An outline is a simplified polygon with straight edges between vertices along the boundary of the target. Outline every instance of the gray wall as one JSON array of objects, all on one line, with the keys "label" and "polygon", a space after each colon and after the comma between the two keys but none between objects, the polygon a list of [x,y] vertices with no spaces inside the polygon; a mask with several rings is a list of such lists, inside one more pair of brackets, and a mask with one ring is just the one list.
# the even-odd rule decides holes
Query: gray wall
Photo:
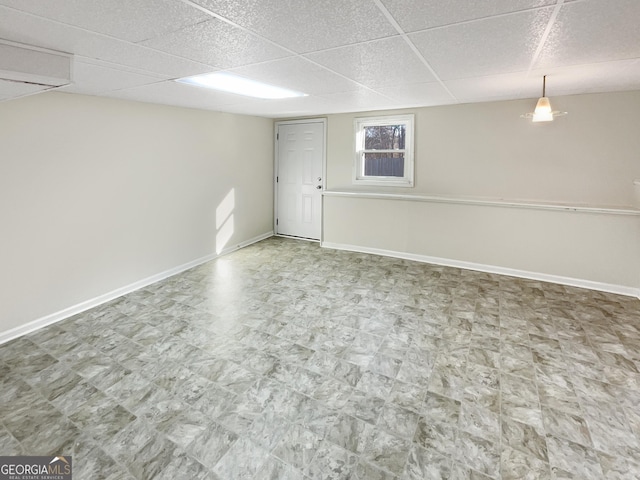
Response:
[{"label": "gray wall", "polygon": [[47,93],[0,104],[0,333],[212,254],[271,231],[273,219],[273,122],[267,119],[60,93]]}]

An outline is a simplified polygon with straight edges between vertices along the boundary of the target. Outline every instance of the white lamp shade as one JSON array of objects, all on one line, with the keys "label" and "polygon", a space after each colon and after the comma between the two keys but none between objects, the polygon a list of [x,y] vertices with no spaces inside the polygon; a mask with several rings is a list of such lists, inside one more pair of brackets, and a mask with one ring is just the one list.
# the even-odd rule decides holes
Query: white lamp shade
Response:
[{"label": "white lamp shade", "polygon": [[536,105],[532,119],[533,122],[540,122],[553,121],[553,114],[550,103],[548,97],[540,97]]},{"label": "white lamp shade", "polygon": [[521,115],[522,118],[532,119],[532,122],[548,122],[553,121],[555,116],[562,116],[567,114],[567,112],[553,111],[548,98],[545,94],[546,86],[546,75],[543,78],[543,87],[542,94],[543,96],[538,99],[534,112]]}]

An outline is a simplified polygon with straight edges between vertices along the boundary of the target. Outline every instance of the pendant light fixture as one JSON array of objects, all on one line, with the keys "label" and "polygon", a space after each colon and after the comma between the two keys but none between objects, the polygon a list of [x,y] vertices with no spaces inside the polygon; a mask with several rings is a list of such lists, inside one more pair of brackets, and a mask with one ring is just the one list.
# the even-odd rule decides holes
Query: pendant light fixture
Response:
[{"label": "pendant light fixture", "polygon": [[535,108],[534,112],[528,113],[521,115],[521,118],[531,118],[533,122],[544,122],[553,121],[554,117],[566,115],[568,112],[552,111],[549,99],[546,96],[546,74],[543,78],[543,84],[542,97],[539,98]]}]

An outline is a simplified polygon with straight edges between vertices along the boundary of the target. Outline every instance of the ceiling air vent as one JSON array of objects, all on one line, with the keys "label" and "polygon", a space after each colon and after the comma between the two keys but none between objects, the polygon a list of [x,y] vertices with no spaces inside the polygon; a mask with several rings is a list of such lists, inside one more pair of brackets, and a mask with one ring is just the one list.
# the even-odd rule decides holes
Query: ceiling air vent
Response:
[{"label": "ceiling air vent", "polygon": [[72,55],[64,53],[40,48],[16,43],[0,39],[0,101],[4,101],[66,86],[71,84]]}]

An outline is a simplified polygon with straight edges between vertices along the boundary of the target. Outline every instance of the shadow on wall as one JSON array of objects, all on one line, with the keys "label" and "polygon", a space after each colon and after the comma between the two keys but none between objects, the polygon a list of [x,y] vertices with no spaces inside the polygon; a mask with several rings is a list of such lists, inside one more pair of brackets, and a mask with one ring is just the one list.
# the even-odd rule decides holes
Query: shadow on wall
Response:
[{"label": "shadow on wall", "polygon": [[222,252],[234,233],[234,217],[233,213],[235,206],[235,190],[233,187],[221,202],[216,209],[216,253],[219,254]]}]

